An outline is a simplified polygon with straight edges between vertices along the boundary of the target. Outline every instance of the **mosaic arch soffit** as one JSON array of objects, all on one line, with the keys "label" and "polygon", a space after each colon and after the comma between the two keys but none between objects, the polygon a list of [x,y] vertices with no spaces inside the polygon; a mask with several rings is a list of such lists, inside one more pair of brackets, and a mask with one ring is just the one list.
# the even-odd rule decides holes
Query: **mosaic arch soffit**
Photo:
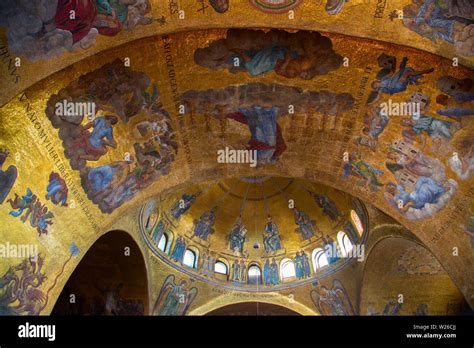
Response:
[{"label": "mosaic arch soffit", "polygon": [[[0,106],[26,88],[38,81],[84,58],[138,39],[158,35],[211,28],[279,28],[291,30],[312,30],[331,33],[336,33],[403,45],[434,53],[450,59],[456,59],[461,64],[472,67],[474,63],[472,44],[474,37],[472,26],[467,25],[472,18],[472,9],[459,8],[449,9],[451,16],[460,16],[465,21],[460,25],[454,21],[443,24],[450,29],[450,36],[436,36],[433,31],[420,24],[419,14],[425,10],[408,0],[399,0],[382,3],[378,1],[352,1],[336,7],[330,5],[338,1],[292,1],[293,6],[285,6],[275,9],[266,5],[267,1],[246,0],[242,1],[223,1],[228,4],[220,8],[208,1],[146,0],[149,5],[140,10],[132,24],[125,23],[120,30],[95,30],[92,24],[84,26],[91,31],[82,35],[78,34],[70,38],[61,31],[62,37],[55,43],[56,47],[46,50],[42,46],[52,45],[48,38],[32,42],[31,38],[19,36],[15,34],[22,31],[35,32],[31,25],[25,29],[23,25],[8,24],[8,18],[24,15],[32,15],[36,21],[45,20],[45,16],[59,23],[72,8],[83,15],[88,13],[88,7],[66,8],[61,11],[54,7],[57,1],[51,1],[41,13],[29,12],[18,6],[13,6],[7,1],[0,8],[0,44],[4,61],[0,69],[0,74],[7,77],[4,81],[5,85],[0,92]],[[21,57],[21,66],[15,70],[9,60]],[[43,0],[34,0],[41,9]],[[62,27],[58,24],[62,30],[71,30],[74,28]]]}]

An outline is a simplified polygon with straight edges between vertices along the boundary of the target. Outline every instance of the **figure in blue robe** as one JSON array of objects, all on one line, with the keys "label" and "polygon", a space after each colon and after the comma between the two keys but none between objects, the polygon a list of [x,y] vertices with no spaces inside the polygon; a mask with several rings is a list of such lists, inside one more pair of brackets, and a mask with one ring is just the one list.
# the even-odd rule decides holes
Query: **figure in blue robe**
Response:
[{"label": "figure in blue robe", "polygon": [[105,165],[93,168],[90,168],[88,174],[88,178],[92,185],[93,193],[101,192],[107,189],[112,181],[116,172],[118,171],[119,167],[111,165]]},{"label": "figure in blue robe", "polygon": [[181,314],[179,310],[182,304],[183,295],[188,294],[184,287],[186,283],[185,281],[180,284],[173,286],[165,299],[162,307],[158,315],[169,316],[175,316]]},{"label": "figure in blue robe", "polygon": [[[18,197],[15,193],[15,200],[8,199],[13,208],[15,205],[15,209],[18,209],[18,211],[14,211],[14,210],[10,211],[9,214],[10,215],[14,217],[18,217],[23,214],[24,210],[29,207],[29,206],[33,200],[33,194],[30,188],[27,188],[27,193],[20,198],[22,199],[18,199]],[[15,201],[15,204],[11,203]]]},{"label": "figure in blue robe", "polygon": [[181,243],[181,237],[178,237],[173,248],[173,250],[171,255],[171,259],[175,261],[179,261],[179,251]]},{"label": "figure in blue robe", "polygon": [[105,117],[101,116],[96,118],[93,122],[93,130],[90,135],[89,140],[90,143],[93,147],[98,148],[103,147],[104,143],[103,138],[107,139],[108,141],[112,143],[114,142],[113,133],[113,127],[107,122]]},{"label": "figure in blue robe", "polygon": [[48,225],[52,224],[51,220],[54,216],[52,212],[50,211],[48,211],[48,212],[40,217],[37,222],[37,226],[38,230],[42,231],[46,231]]},{"label": "figure in blue robe", "polygon": [[185,193],[185,194],[182,195],[181,199],[176,201],[173,205],[170,210],[170,213],[173,218],[177,220],[188,210],[195,201],[198,195],[198,194],[189,195]]},{"label": "figure in blue robe", "polygon": [[270,266],[270,281],[272,285],[277,285],[280,283],[280,279],[279,275],[278,266],[275,259],[274,258]]},{"label": "figure in blue robe", "polygon": [[424,74],[430,73],[435,70],[432,68],[425,70],[417,71],[407,66],[408,58],[404,57],[399,67],[399,70],[391,75],[382,76],[380,80],[377,80],[372,83],[372,88],[379,92],[388,94],[392,95],[398,93],[406,91],[408,86],[416,83]]},{"label": "figure in blue robe", "polygon": [[413,124],[412,128],[415,133],[419,135],[423,132],[425,132],[431,137],[438,138],[451,139],[452,137],[449,129],[453,123],[446,121],[427,116],[422,116],[418,118],[413,118]]},{"label": "figure in blue robe", "polygon": [[228,58],[227,62],[230,66],[234,66],[237,59],[239,62],[239,66],[248,71],[251,76],[257,76],[276,69],[278,63],[289,58],[294,59],[298,57],[297,53],[284,45],[278,44],[273,44],[272,46],[263,48],[258,50],[237,50]]},{"label": "figure in blue robe", "polygon": [[179,236],[177,240],[174,247],[171,257],[174,261],[178,262],[182,262],[186,246],[186,243],[183,237]]},{"label": "figure in blue robe", "polygon": [[59,204],[62,206],[67,206],[67,195],[68,191],[65,181],[60,178],[59,174],[52,172],[50,175],[49,182],[47,186],[47,192],[46,199],[50,200],[55,204]]},{"label": "figure in blue robe", "polygon": [[327,234],[325,238],[323,235],[323,249],[325,250],[327,261],[328,259],[328,264],[332,264],[336,262],[339,258],[338,254],[337,247],[334,240],[328,235]]},{"label": "figure in blue robe", "polygon": [[232,266],[232,277],[231,277],[233,281],[239,281],[240,279],[240,266],[238,260],[235,260]]},{"label": "figure in blue robe", "polygon": [[393,201],[396,204],[401,201],[404,208],[410,206],[416,209],[421,209],[428,203],[432,204],[436,204],[438,200],[446,191],[439,183],[428,177],[421,176],[418,179],[411,193],[405,191],[404,185],[397,185],[398,194],[394,195]]},{"label": "figure in blue robe", "polygon": [[[108,147],[116,148],[117,144],[113,136],[113,127],[118,121],[117,116],[107,115],[105,116],[101,116],[83,126],[82,129],[81,134],[74,138],[74,143],[71,148],[75,151],[75,155],[80,159],[90,161],[96,161],[106,154]],[[93,128],[92,132],[88,132],[90,128]]]},{"label": "figure in blue robe", "polygon": [[257,163],[275,163],[274,159],[276,158],[275,153],[277,149],[277,117],[279,109],[277,107],[265,108],[259,106],[255,106],[251,108],[239,108],[239,112],[244,115],[251,134],[251,139],[249,142],[249,150],[257,150]]},{"label": "figure in blue robe", "polygon": [[[447,18],[443,13],[443,9],[434,3],[439,1],[431,0],[426,0],[420,7],[418,12],[413,21],[416,26],[412,28],[421,35],[433,40],[440,39],[455,45],[455,40],[454,36],[455,32],[455,24],[456,22],[455,17],[451,18]],[[428,9],[434,5],[434,9],[429,12],[429,16],[427,17]]]},{"label": "figure in blue robe", "polygon": [[274,252],[281,249],[281,245],[278,227],[277,226],[272,220],[271,216],[268,216],[267,225],[266,223],[264,234],[264,248],[266,253],[273,252]]},{"label": "figure in blue robe", "polygon": [[264,265],[264,281],[266,285],[271,285],[270,272],[270,266],[269,259],[267,259]]},{"label": "figure in blue robe", "polygon": [[304,277],[304,271],[303,260],[301,255],[300,252],[297,252],[295,259],[295,274],[298,279],[300,279]]},{"label": "figure in blue robe", "polygon": [[323,209],[323,214],[333,221],[337,221],[342,215],[342,214],[337,207],[336,203],[326,195],[322,194],[310,193],[318,206]]},{"label": "figure in blue robe", "polygon": [[229,249],[233,251],[236,251],[242,253],[246,237],[247,231],[247,230],[243,224],[241,215],[238,219],[237,221],[232,228],[232,229],[229,236]]},{"label": "figure in blue robe", "polygon": [[448,107],[446,108],[437,110],[437,114],[450,117],[459,117],[474,116],[474,109],[470,108],[458,107]]},{"label": "figure in blue robe", "polygon": [[166,226],[164,219],[160,219],[158,223],[152,233],[151,239],[157,244],[158,244],[165,230]]},{"label": "figure in blue robe", "polygon": [[215,214],[216,208],[214,208],[209,211],[203,213],[199,219],[194,221],[195,225],[193,233],[193,235],[198,237],[203,240],[207,240],[208,236],[214,232],[213,226],[215,222]]},{"label": "figure in blue robe", "polygon": [[315,220],[311,220],[308,215],[304,212],[294,208],[294,214],[295,222],[298,226],[297,230],[302,236],[304,241],[310,238],[315,235],[315,224],[316,224]]},{"label": "figure in blue robe", "polygon": [[122,23],[123,23],[127,20],[128,16],[128,7],[126,3],[125,4],[121,1],[117,0],[95,0],[98,14],[109,16],[113,16],[114,12],[117,19]]}]

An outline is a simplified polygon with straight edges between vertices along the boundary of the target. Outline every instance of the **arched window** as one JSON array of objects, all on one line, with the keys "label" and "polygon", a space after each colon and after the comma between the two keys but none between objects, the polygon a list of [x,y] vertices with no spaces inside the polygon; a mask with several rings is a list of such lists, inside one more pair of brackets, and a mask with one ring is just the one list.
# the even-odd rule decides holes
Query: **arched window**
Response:
[{"label": "arched window", "polygon": [[158,244],[158,249],[164,252],[165,252],[168,240],[168,238],[166,234],[164,232]]},{"label": "arched window", "polygon": [[360,236],[362,236],[364,229],[361,221],[357,213],[353,210],[351,210],[351,218]]},{"label": "arched window", "polygon": [[280,264],[280,270],[281,278],[282,280],[290,278],[296,277],[295,266],[294,262],[290,259],[283,259]]},{"label": "arched window", "polygon": [[214,271],[217,273],[226,275],[228,274],[228,270],[227,266],[224,262],[220,261],[217,261],[214,266]]},{"label": "arched window", "polygon": [[167,231],[165,231],[161,237],[158,244],[158,249],[167,254],[171,253],[170,252],[171,246],[173,239],[173,235],[171,232]]},{"label": "arched window", "polygon": [[262,283],[262,275],[260,267],[259,267],[255,265],[251,265],[248,270],[248,283],[250,284],[257,285],[261,285]]},{"label": "arched window", "polygon": [[350,240],[348,236],[344,232],[340,231],[337,236],[338,244],[343,256],[347,256],[349,252],[353,249],[353,245]]},{"label": "arched window", "polygon": [[158,212],[156,208],[156,203],[153,201],[149,201],[149,202],[145,204],[143,215],[143,221],[145,230],[149,233],[153,230],[153,228],[156,223],[158,216]]},{"label": "arched window", "polygon": [[317,249],[313,250],[312,256],[313,266],[315,270],[322,268],[328,265],[329,263],[326,254],[324,250],[320,248],[315,248]]},{"label": "arched window", "polygon": [[155,223],[156,223],[157,217],[157,213],[153,212],[148,216],[148,217],[146,220],[145,227],[146,231],[151,232]]},{"label": "arched window", "polygon": [[188,267],[197,269],[197,256],[195,252],[189,249],[187,249],[184,254],[183,260],[183,264]]}]

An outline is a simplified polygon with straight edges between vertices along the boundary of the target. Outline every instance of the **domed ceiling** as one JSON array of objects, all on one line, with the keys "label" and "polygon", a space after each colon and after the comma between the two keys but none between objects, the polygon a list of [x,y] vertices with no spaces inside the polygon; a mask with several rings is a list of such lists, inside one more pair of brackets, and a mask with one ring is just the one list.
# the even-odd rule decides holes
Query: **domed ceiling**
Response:
[{"label": "domed ceiling", "polygon": [[[317,280],[324,278],[319,286],[340,289],[340,280],[356,302],[365,265],[350,258],[330,259],[325,246],[338,244],[343,232],[348,245],[373,246],[382,232],[401,235],[407,230],[434,255],[472,308],[474,304],[474,118],[474,7],[471,1],[396,0],[390,1],[283,1],[264,0],[194,1],[130,0],[130,7],[118,9],[119,16],[95,11],[98,0],[0,0],[0,240],[17,245],[35,245],[44,259],[42,291],[50,301],[37,299],[35,314],[49,313],[66,280],[91,246],[105,232],[119,230],[131,233],[145,255],[152,299],[160,299],[159,289],[189,278],[189,290],[200,289],[192,310],[202,314],[215,305],[230,301],[226,291],[236,289],[256,302],[273,290],[294,292],[303,313],[314,312],[309,292]],[[228,150],[255,153],[257,164],[220,160],[218,154]],[[0,262],[0,275],[21,263],[16,257]],[[257,283],[236,275],[236,269],[262,274]],[[291,276],[266,279],[274,264]],[[208,302],[214,288],[222,291],[222,298]],[[74,7],[77,19],[67,18]],[[219,265],[219,275],[212,266]]]},{"label": "domed ceiling", "polygon": [[[197,185],[151,201],[143,206],[140,218],[142,235],[150,249],[162,260],[183,272],[199,276],[204,280],[224,285],[230,281],[233,287],[238,286],[255,290],[252,285],[270,286],[269,290],[275,290],[274,286],[285,287],[311,281],[315,276],[319,277],[333,273],[361,255],[368,225],[367,216],[364,204],[359,200],[338,190],[322,185],[291,178],[259,176],[246,176]],[[278,281],[266,281],[265,277],[273,264],[278,266],[278,273],[282,272],[286,261],[293,261],[295,270],[294,274],[290,263],[289,277],[279,274]],[[263,273],[262,283],[252,284],[246,275],[250,266],[257,266]],[[223,277],[215,272],[215,263],[221,261],[227,270]],[[346,251],[340,248],[344,245],[343,238],[348,240],[353,248],[353,255],[346,255]],[[184,254],[186,250],[191,250],[197,259],[188,263]],[[176,243],[183,245],[181,253]],[[236,266],[240,273],[234,275]],[[317,259],[322,253],[324,260]],[[171,248],[173,240],[175,248]]]}]

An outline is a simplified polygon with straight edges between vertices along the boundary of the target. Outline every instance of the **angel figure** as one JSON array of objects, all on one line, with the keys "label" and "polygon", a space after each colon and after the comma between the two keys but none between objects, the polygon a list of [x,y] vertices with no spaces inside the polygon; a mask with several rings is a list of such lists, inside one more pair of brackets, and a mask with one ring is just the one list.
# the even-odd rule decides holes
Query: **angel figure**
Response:
[{"label": "angel figure", "polygon": [[344,287],[340,281],[336,279],[333,282],[332,288],[328,289],[326,286],[318,284],[311,292],[310,295],[313,302],[321,315],[354,315],[356,314],[349,297]]},{"label": "angel figure", "polygon": [[422,70],[416,70],[408,66],[408,57],[404,57],[401,62],[398,69],[391,70],[377,76],[377,79],[372,82],[372,91],[368,101],[371,105],[380,99],[382,94],[387,94],[392,95],[406,91],[409,85],[418,85],[422,83],[420,80],[424,75],[432,73],[435,68],[431,68]]},{"label": "angel figure", "polygon": [[184,279],[178,284],[175,283],[175,275],[169,275],[166,279],[161,289],[158,297],[153,308],[152,313],[157,315],[170,316],[185,315],[189,307],[196,296],[198,291],[196,287],[187,290],[188,281]]}]

